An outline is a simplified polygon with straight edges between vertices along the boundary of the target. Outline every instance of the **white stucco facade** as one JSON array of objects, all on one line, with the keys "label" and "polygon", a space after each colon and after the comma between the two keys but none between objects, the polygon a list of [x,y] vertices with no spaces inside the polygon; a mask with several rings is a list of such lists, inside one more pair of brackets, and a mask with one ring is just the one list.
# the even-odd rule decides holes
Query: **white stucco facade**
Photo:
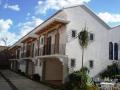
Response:
[{"label": "white stucco facade", "polygon": [[[120,26],[119,26],[112,28],[111,28],[106,24],[96,15],[84,5],[79,5],[81,6],[77,6],[66,8],[60,11],[52,17],[39,26],[33,30],[30,34],[30,36],[32,32],[32,35],[36,33],[35,32],[40,30],[44,27],[48,25],[53,22],[51,21],[57,18],[58,19],[62,19],[59,21],[64,22],[62,21],[67,21],[67,24],[64,25],[60,27],[57,31],[51,32],[46,35],[51,36],[51,44],[54,45],[55,43],[55,35],[58,31],[59,33],[60,34],[59,39],[59,43],[60,45],[64,45],[65,53],[61,55],[61,53],[60,53],[53,55],[42,55],[45,57],[39,56],[39,58],[34,54],[34,59],[33,61],[36,62],[35,60],[37,60],[37,63],[34,67],[34,73],[36,73],[40,75],[42,78],[43,72],[43,60],[46,56],[48,61],[50,56],[50,58],[56,57],[54,58],[66,57],[67,61],[67,65],[66,62],[64,65],[64,58],[63,61],[61,61],[63,64],[63,78],[65,73],[65,77],[66,75],[65,71],[68,74],[81,69],[82,63],[82,50],[77,37],[78,33],[86,26],[88,30],[88,32],[93,34],[93,40],[90,40],[88,46],[85,50],[84,55],[84,66],[88,67],[89,71],[90,70],[89,74],[91,77],[95,77],[96,76],[105,69],[107,68],[107,66],[113,63],[114,59],[113,60],[109,60],[109,42],[118,43],[118,47],[120,44]],[[34,41],[34,53],[35,53],[38,43],[37,41]],[[73,68],[71,65],[71,59],[74,59],[75,61],[75,65]],[[76,37],[72,37],[72,33],[73,29],[76,33]],[[118,50],[118,62],[120,58],[120,50]],[[37,37],[37,39],[38,41],[40,37],[44,38],[44,34]],[[94,62],[93,63],[93,67],[91,69],[90,65],[90,61]],[[24,66],[20,65],[20,70],[21,68],[24,73]],[[43,47],[44,46],[40,45],[39,48]],[[19,44],[21,41],[23,40],[19,40]],[[25,36],[28,37],[29,35],[29,34]],[[55,29],[54,26],[53,29]],[[24,38],[25,37],[21,38],[24,39]],[[67,66],[68,70],[66,68]],[[52,29],[51,27],[50,29]],[[120,49],[119,47],[118,49]]]},{"label": "white stucco facade", "polygon": [[[84,10],[83,7],[84,7],[83,5],[81,9],[81,7],[77,7],[71,8],[65,10],[67,13],[67,18],[68,18],[70,22],[67,26],[68,43],[67,41],[66,46],[66,55],[68,55],[69,60],[69,64],[70,72],[72,72],[80,69],[81,68],[82,58],[82,50],[78,40],[78,38],[72,38],[69,33],[72,29],[77,31],[78,34],[85,26],[88,28],[88,32],[92,33],[94,36],[94,38],[91,42],[90,40],[88,46],[85,50],[84,55],[84,66],[89,67],[87,68],[91,71],[89,73],[91,77],[95,77],[97,75],[105,69],[106,69],[108,65],[112,64],[114,60],[109,60],[109,42],[118,43],[120,43],[120,30],[119,32],[120,26],[116,27],[117,28],[112,28],[106,27],[104,22],[102,22],[104,24],[101,24],[101,22],[99,19],[97,20],[94,15],[91,15],[92,12],[90,12],[86,11],[86,7]],[[76,64],[74,68],[70,68],[70,59],[75,59],[75,62]],[[89,61],[93,60],[93,68],[90,68],[89,65]],[[120,58],[119,56],[120,52],[118,50],[118,58]]]}]

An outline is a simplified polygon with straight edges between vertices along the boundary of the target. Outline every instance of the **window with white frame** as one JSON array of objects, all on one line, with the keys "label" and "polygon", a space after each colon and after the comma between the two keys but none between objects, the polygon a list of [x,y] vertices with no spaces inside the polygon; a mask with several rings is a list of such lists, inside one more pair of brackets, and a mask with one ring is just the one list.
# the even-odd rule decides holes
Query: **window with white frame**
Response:
[{"label": "window with white frame", "polygon": [[40,39],[40,45],[44,45],[44,36],[41,36]]},{"label": "window with white frame", "polygon": [[44,38],[42,36],[41,41],[42,46],[44,43]]},{"label": "window with white frame", "polygon": [[75,67],[76,63],[76,60],[72,58],[71,61],[71,67]]}]

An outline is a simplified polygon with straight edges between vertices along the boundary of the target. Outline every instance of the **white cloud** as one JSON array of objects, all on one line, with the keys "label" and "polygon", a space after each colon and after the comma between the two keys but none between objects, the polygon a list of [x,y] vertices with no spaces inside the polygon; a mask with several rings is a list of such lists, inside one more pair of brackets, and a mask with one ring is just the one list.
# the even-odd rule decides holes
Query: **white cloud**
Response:
[{"label": "white cloud", "polygon": [[105,12],[100,12],[98,15],[101,19],[107,23],[120,23],[120,14],[116,14]]},{"label": "white cloud", "polygon": [[5,3],[4,8],[8,9],[6,8],[16,11],[20,11],[20,8],[18,4],[14,5],[10,5],[6,4]]},{"label": "white cloud", "polygon": [[44,1],[38,1],[38,4],[35,8],[35,13],[37,14],[46,13],[47,10],[52,9],[57,10],[61,8],[75,5],[80,5],[81,4],[90,2],[92,0],[48,0]]},{"label": "white cloud", "polygon": [[34,16],[32,16],[30,20],[26,22],[22,23],[19,23],[17,27],[16,26],[17,30],[19,28],[18,32],[19,31],[17,34],[13,32],[8,31],[10,30],[13,23],[14,22],[10,19],[4,20],[5,19],[0,19],[0,45],[5,45],[3,41],[2,42],[1,38],[7,38],[8,40],[7,41],[7,45],[11,45],[15,43],[16,41],[25,35],[32,30],[37,26],[43,22],[43,20],[41,20],[41,19]]},{"label": "white cloud", "polygon": [[4,20],[5,19],[0,19],[0,41],[0,45],[4,45],[4,43],[1,39],[2,38],[7,38],[8,40],[7,39],[7,44],[11,44],[10,45],[14,43],[17,39],[17,35],[16,37],[15,33],[14,33],[9,32],[9,30],[11,27],[13,23],[14,22],[10,19]]},{"label": "white cloud", "polygon": [[13,23],[11,19],[3,20],[5,19],[0,19],[0,33],[2,31],[3,32],[7,31]]},{"label": "white cloud", "polygon": [[20,29],[20,37],[24,36],[25,35],[32,30],[37,26],[43,22],[44,21],[39,18],[33,16],[32,18],[31,16],[31,21],[28,21],[23,23],[19,23],[18,26]]}]

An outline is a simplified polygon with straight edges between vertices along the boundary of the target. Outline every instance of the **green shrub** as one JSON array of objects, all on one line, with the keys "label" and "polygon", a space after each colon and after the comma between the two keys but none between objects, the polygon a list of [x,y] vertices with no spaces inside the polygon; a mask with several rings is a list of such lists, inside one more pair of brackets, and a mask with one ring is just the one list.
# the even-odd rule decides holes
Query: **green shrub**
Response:
[{"label": "green shrub", "polygon": [[91,85],[90,87],[88,84],[87,89],[88,90],[99,90],[97,86]]},{"label": "green shrub", "polygon": [[105,77],[114,78],[117,76],[115,75],[120,75],[120,71],[117,64],[115,63],[113,64],[108,66],[106,70],[100,74],[101,78],[103,78],[104,80]]},{"label": "green shrub", "polygon": [[87,68],[84,68],[79,71],[74,72],[68,76],[68,80],[69,78],[68,82],[65,83],[65,90],[87,90],[88,77],[87,72],[88,71]]}]

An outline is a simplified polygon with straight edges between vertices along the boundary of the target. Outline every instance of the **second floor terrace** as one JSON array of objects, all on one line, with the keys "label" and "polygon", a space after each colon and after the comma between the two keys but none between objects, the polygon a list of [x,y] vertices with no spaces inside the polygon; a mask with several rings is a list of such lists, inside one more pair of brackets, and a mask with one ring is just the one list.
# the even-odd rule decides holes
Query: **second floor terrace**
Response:
[{"label": "second floor terrace", "polygon": [[66,40],[65,39],[66,23],[67,25],[68,21],[56,18],[52,18],[54,19],[49,20],[46,22],[45,22],[39,26],[35,28],[33,32],[29,34],[28,34],[21,39],[20,42],[20,46],[21,46],[19,50],[19,56],[20,54],[19,58],[32,58],[37,56],[50,55],[56,54],[65,55]]},{"label": "second floor terrace", "polygon": [[[52,55],[56,54],[65,55],[65,49],[66,45],[64,42],[63,44],[59,43],[59,38],[55,39],[58,41],[53,43],[52,42],[52,37],[47,38],[49,39],[45,39],[43,40],[43,44],[39,44],[41,43],[41,40],[35,40],[34,42],[30,43],[23,44],[21,48],[20,55],[21,53],[21,58],[27,58],[25,57],[32,58],[38,56]],[[45,43],[44,44],[45,40],[47,40],[47,43]]]}]

